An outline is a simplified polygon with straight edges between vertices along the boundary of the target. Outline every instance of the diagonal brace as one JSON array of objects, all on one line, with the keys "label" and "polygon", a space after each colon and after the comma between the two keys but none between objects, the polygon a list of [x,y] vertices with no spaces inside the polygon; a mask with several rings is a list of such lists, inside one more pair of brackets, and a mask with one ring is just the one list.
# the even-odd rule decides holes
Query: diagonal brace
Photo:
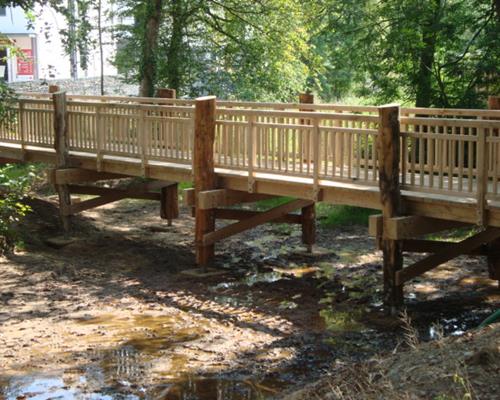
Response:
[{"label": "diagonal brace", "polygon": [[446,247],[441,252],[436,253],[416,262],[408,267],[396,272],[395,277],[396,285],[400,285],[409,280],[435,268],[436,267],[458,256],[476,249],[482,245],[491,242],[500,237],[500,229],[490,227],[469,238]]},{"label": "diagonal brace", "polygon": [[238,222],[224,227],[216,231],[204,234],[202,244],[204,245],[210,245],[220,240],[234,235],[263,224],[285,216],[295,210],[313,204],[310,200],[294,200],[287,203]]}]

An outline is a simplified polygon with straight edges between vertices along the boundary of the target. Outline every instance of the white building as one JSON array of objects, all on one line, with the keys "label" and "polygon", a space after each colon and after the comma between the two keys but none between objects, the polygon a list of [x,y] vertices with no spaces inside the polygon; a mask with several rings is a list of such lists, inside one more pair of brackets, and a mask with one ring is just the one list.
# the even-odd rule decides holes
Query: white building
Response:
[{"label": "white building", "polygon": [[[0,76],[10,82],[22,81],[38,79],[71,79],[69,57],[64,50],[60,30],[68,28],[64,17],[48,6],[36,8],[34,22],[30,24],[29,20],[22,9],[18,7],[0,7],[0,33],[4,36],[0,40]],[[109,63],[114,54],[115,48],[109,28],[113,22],[103,20],[104,33],[103,37],[104,63],[104,75],[116,75],[116,69]],[[89,48],[88,66],[86,70],[78,69],[78,78],[100,76],[100,58],[99,49],[95,46]],[[91,10],[90,20],[95,22],[94,29],[90,35],[92,40],[97,44],[97,10]],[[7,41],[16,47],[18,51],[14,51],[6,45]],[[104,8],[108,7],[107,2],[103,0]]]},{"label": "white building", "polygon": [[[3,35],[0,39],[0,77],[8,81],[22,81],[38,79],[38,51],[37,38],[34,27],[29,27],[29,22],[22,9],[15,7],[0,7],[0,33]],[[12,46],[16,46],[19,55],[15,55]]]}]

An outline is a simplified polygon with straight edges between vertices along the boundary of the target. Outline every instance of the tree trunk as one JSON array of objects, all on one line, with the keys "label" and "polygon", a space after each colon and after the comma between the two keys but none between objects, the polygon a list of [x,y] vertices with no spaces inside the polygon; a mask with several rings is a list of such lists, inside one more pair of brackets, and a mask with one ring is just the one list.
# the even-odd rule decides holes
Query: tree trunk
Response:
[{"label": "tree trunk", "polygon": [[145,97],[154,97],[154,87],[156,83],[157,73],[157,59],[158,43],[159,29],[162,18],[163,0],[146,0],[145,26],[142,52],[141,69],[140,96]]},{"label": "tree trunk", "polygon": [[98,38],[100,58],[100,93],[103,97],[104,93],[104,62],[103,39],[102,16],[102,1],[98,0]]},{"label": "tree trunk", "polygon": [[432,5],[432,9],[428,11],[429,13],[427,18],[423,17],[422,34],[422,38],[423,46],[420,53],[419,69],[416,81],[416,107],[431,107],[432,91],[432,70],[435,58],[435,52],[440,10],[440,4],[441,0],[433,0]]},{"label": "tree trunk", "polygon": [[182,55],[183,33],[183,29],[185,25],[185,17],[182,5],[182,0],[172,0],[171,3],[172,32],[169,46],[167,56],[166,76],[168,84],[167,86],[179,92],[182,81],[181,70],[182,72]]},{"label": "tree trunk", "polygon": [[70,59],[70,75],[72,79],[78,79],[78,58],[77,51],[76,28],[76,9],[75,0],[68,0],[68,15],[69,13],[68,24],[69,48],[68,50]]}]

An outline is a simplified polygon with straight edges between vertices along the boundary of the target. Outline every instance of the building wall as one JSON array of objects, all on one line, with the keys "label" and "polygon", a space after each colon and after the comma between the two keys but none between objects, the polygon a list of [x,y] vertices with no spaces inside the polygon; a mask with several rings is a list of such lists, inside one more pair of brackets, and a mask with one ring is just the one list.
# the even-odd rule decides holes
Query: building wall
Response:
[{"label": "building wall", "polygon": [[[47,6],[36,10],[38,16],[35,22],[35,29],[38,40],[38,61],[39,77],[42,79],[67,79],[71,78],[70,69],[70,58],[65,52],[62,43],[62,39],[59,33],[60,29],[67,29],[65,18]],[[78,68],[78,77],[80,78],[100,76],[100,59],[99,50],[96,46],[90,49],[87,71]],[[104,75],[116,75],[116,69],[111,65],[110,60],[114,55],[115,47],[110,32],[104,33]],[[97,12],[93,11],[90,18],[96,30],[91,33],[91,37],[97,44]],[[103,21],[103,23],[109,27],[112,21]],[[107,2],[103,1],[104,7],[107,7]]]},{"label": "building wall", "polygon": [[7,48],[7,60],[0,60],[0,64],[7,68],[7,77],[8,81],[26,81],[36,79],[38,74],[36,59],[37,53],[36,36],[34,27],[29,25],[29,21],[26,17],[24,12],[21,8],[15,7],[5,7],[5,15],[0,15],[0,32],[8,37],[10,43],[18,48],[18,53],[12,52],[12,49]]},{"label": "building wall", "polygon": [[[6,16],[0,16],[0,33],[5,35],[24,53],[24,57],[19,57],[9,51],[7,63],[9,81],[24,81],[36,79],[71,79],[69,57],[64,50],[60,30],[67,29],[65,18],[47,6],[35,8],[35,21],[30,25],[23,10],[18,7],[6,7]],[[100,76],[100,57],[99,50],[97,46],[89,49],[88,70],[78,69],[78,78],[93,77]],[[115,47],[110,31],[104,33],[104,75],[116,75],[116,69],[112,66],[110,61],[114,55]],[[94,23],[97,28],[97,12],[93,11],[90,18]],[[108,28],[112,26],[113,21],[103,21],[103,26]],[[97,31],[91,32],[91,37],[97,44]],[[103,0],[103,8],[109,8],[108,3]]]}]

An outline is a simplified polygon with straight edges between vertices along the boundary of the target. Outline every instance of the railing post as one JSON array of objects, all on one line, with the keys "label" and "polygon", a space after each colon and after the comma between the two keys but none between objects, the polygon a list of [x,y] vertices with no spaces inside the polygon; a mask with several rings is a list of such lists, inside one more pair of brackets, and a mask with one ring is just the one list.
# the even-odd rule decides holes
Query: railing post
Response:
[{"label": "railing post", "polygon": [[19,100],[19,124],[18,122],[19,135],[21,142],[21,150],[23,162],[25,160],[26,156],[26,152],[25,148],[26,144],[25,120],[24,111],[25,105],[24,100],[20,99]]},{"label": "railing post", "polygon": [[[308,131],[301,137],[304,160],[301,160],[309,165],[311,161],[310,156],[311,149],[313,145],[312,144],[311,135],[309,131]],[[300,93],[299,96],[299,103],[304,104],[314,104],[314,95],[309,93]],[[304,125],[308,124],[308,121],[304,119],[300,119],[299,122],[300,125]],[[299,111],[312,111],[309,109],[299,109]]]},{"label": "railing post", "polygon": [[[66,92],[57,92],[53,94],[54,116],[54,131],[55,135],[54,146],[56,154],[56,168],[67,168],[69,165],[69,152],[68,129],[68,120],[66,96]],[[62,222],[65,235],[69,233],[70,226],[69,223],[71,203],[71,199],[69,189],[67,185],[60,185],[56,184],[55,186],[58,193],[60,212]]]},{"label": "railing post", "polygon": [[105,144],[105,139],[104,137],[105,133],[103,124],[102,111],[101,106],[97,105],[96,108],[96,133],[97,157],[96,155],[97,170],[98,172],[102,171],[103,155]]},{"label": "railing post", "polygon": [[[496,280],[498,281],[498,285],[500,288],[500,240],[497,239],[488,245],[488,256],[487,256],[489,275],[490,279]],[[500,96],[488,96],[488,109],[493,110],[500,110]],[[498,129],[495,128],[491,130],[491,136],[498,137],[499,133]],[[493,167],[499,169],[500,167],[500,160],[494,160]]]},{"label": "railing post", "polygon": [[[305,246],[308,253],[313,253],[313,247],[316,242],[316,212],[315,205],[314,203],[301,209],[301,215],[302,241]],[[314,119],[313,139],[314,153],[314,165],[313,192],[312,196],[314,200],[317,200],[319,189],[318,185],[319,171],[319,119]],[[314,95],[310,94],[299,94],[299,102],[306,104],[314,104]],[[301,120],[300,125],[305,124],[305,120]],[[301,143],[305,143],[303,138]]]},{"label": "railing post", "polygon": [[256,136],[255,117],[253,114],[249,116],[247,130],[247,139],[248,147],[247,145],[248,153],[247,157],[248,159],[248,192],[252,194],[255,190],[255,181],[254,170],[256,159]]},{"label": "railing post", "polygon": [[138,141],[138,145],[140,150],[141,162],[142,176],[146,178],[148,173],[147,168],[147,129],[146,110],[140,110],[137,128]]},{"label": "railing post", "polygon": [[[477,169],[476,182],[476,187],[477,211],[478,225],[485,227],[487,224],[487,214],[486,207],[487,205],[486,196],[488,181],[488,157],[486,132],[484,128],[477,128],[477,140],[476,165]],[[479,121],[482,117],[478,117]]]},{"label": "railing post", "polygon": [[[216,189],[216,179],[214,167],[215,113],[216,109],[216,96],[209,96],[196,99],[195,104],[194,154],[193,155],[193,165],[195,196],[195,203],[197,206],[198,198],[198,194],[203,191]],[[214,255],[214,245],[203,245],[203,239],[204,235],[215,230],[215,214],[213,210],[202,210],[196,206],[195,211],[195,227],[196,263],[205,267]]]},{"label": "railing post", "polygon": [[403,265],[403,259],[401,243],[396,240],[390,240],[385,238],[386,226],[388,219],[399,216],[401,212],[401,200],[399,176],[400,150],[400,142],[399,105],[386,105],[379,108],[379,129],[377,141],[377,145],[379,161],[379,183],[383,220],[383,235],[381,243],[383,252],[384,289],[386,294],[386,302],[391,308],[391,312],[395,313],[398,306],[402,305],[403,301],[403,289],[402,285],[396,285],[396,272],[402,269]]},{"label": "railing post", "polygon": [[[178,183],[173,183],[168,186],[161,189],[161,219],[167,219],[169,227],[170,225],[171,227],[173,219],[178,218],[179,214],[178,197]],[[176,99],[176,90],[167,88],[159,88],[156,92],[156,97],[159,98]],[[171,116],[171,113],[166,113],[167,116]],[[155,132],[155,134],[160,135],[160,133]],[[161,113],[162,116],[166,114]],[[170,103],[165,105],[171,105]],[[189,129],[186,131],[189,132]]]}]

